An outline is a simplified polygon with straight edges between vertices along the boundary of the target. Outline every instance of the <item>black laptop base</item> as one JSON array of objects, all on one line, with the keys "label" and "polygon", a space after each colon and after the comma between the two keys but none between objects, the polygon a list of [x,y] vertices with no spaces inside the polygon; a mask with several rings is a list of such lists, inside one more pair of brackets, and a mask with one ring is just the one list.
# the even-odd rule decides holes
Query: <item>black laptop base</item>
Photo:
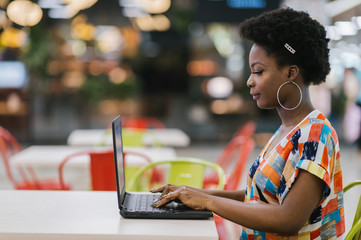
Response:
[{"label": "black laptop base", "polygon": [[197,213],[195,213],[195,210],[167,210],[167,212],[134,212],[124,211],[120,208],[120,215],[125,218],[134,218],[155,219],[204,219],[208,219],[213,216],[212,212],[205,210],[197,210]]}]

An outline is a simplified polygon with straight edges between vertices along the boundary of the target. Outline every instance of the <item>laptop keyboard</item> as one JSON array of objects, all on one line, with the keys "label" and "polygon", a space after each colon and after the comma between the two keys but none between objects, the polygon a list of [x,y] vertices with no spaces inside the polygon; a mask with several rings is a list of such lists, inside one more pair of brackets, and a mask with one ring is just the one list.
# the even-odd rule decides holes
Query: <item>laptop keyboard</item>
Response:
[{"label": "laptop keyboard", "polygon": [[151,206],[154,201],[158,199],[159,195],[153,194],[137,194],[135,208],[134,210],[137,211],[155,212],[159,212],[170,211],[163,208],[155,208]]}]

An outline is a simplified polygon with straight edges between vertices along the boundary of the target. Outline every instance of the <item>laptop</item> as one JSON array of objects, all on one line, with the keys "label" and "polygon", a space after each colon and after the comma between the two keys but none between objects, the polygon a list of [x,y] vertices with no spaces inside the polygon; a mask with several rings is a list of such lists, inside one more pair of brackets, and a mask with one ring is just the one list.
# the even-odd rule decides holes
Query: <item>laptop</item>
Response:
[{"label": "laptop", "polygon": [[157,208],[151,206],[154,201],[160,197],[160,193],[135,192],[131,193],[126,191],[125,186],[125,168],[123,150],[121,119],[119,115],[112,121],[113,146],[114,150],[115,171],[117,184],[117,196],[120,215],[125,218],[148,218],[155,219],[153,218],[172,219],[207,219],[213,216],[212,212],[208,210],[195,210],[180,203],[172,202],[163,207]]}]

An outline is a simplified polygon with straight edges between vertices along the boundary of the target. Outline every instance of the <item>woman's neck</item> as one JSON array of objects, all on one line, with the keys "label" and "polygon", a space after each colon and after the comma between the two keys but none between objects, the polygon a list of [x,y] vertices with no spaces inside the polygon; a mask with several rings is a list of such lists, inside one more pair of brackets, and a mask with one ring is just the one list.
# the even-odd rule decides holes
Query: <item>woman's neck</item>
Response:
[{"label": "woman's neck", "polygon": [[293,128],[310,113],[315,109],[310,101],[304,101],[297,109],[293,110],[286,110],[280,107],[277,108],[277,111],[282,123],[281,127],[288,128]]},{"label": "woman's neck", "polygon": [[312,104],[310,97],[309,91],[309,87],[303,84],[299,82],[298,84],[301,86],[302,92],[302,101],[301,103],[296,109],[292,110],[287,110],[281,107],[281,106],[277,107],[277,111],[282,123],[281,127],[288,128],[292,128],[295,126],[302,120],[311,112],[315,109]]}]

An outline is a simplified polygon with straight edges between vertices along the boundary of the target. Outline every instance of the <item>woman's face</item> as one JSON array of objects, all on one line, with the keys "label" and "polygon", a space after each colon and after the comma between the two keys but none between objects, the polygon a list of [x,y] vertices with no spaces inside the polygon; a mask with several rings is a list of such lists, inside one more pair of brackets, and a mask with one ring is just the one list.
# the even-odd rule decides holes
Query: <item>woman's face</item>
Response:
[{"label": "woman's face", "polygon": [[279,105],[277,101],[277,91],[279,87],[283,82],[287,81],[288,73],[288,67],[282,67],[278,66],[275,58],[268,56],[265,50],[261,46],[254,44],[251,49],[249,56],[249,63],[251,71],[251,75],[247,81],[247,85],[250,89],[250,93],[253,97],[256,102],[258,107],[264,109],[272,109],[278,107]]}]

